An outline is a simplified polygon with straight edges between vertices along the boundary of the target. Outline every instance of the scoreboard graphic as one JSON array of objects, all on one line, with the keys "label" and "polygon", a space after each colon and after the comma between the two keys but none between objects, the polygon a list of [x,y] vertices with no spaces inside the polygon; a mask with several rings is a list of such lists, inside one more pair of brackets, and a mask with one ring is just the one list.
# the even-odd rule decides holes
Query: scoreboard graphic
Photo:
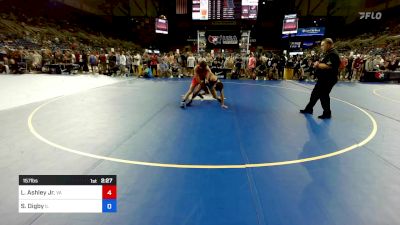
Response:
[{"label": "scoreboard graphic", "polygon": [[257,18],[258,4],[258,0],[192,0],[192,20],[221,20],[248,19],[254,20]]},{"label": "scoreboard graphic", "polygon": [[19,202],[18,207],[20,213],[112,213],[117,211],[117,179],[116,175],[19,175]]}]

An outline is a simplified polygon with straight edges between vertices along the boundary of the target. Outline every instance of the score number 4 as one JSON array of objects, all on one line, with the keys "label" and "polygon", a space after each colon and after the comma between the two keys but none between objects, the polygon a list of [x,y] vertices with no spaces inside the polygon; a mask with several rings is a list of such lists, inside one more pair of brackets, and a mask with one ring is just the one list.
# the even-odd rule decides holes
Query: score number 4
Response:
[{"label": "score number 4", "polygon": [[103,185],[102,188],[103,199],[116,199],[117,193],[116,186],[114,185]]}]

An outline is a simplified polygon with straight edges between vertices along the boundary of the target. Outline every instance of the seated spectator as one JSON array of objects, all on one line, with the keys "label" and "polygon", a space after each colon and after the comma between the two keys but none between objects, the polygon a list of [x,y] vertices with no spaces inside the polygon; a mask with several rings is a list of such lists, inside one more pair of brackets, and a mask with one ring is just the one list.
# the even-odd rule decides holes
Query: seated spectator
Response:
[{"label": "seated spectator", "polygon": [[153,78],[152,69],[147,66],[149,65],[145,64],[144,63],[142,72],[141,76],[145,78]]},{"label": "seated spectator", "polygon": [[5,56],[4,56],[0,58],[0,73],[10,74],[10,71],[8,63],[8,58]]},{"label": "seated spectator", "polygon": [[[264,80],[266,80],[267,74],[268,73],[267,66],[265,62],[261,62],[261,64],[260,65],[256,67],[255,71],[256,75],[256,80],[260,79],[261,78],[259,77],[264,78]],[[268,76],[269,79],[273,79],[272,78]]]},{"label": "seated spectator", "polygon": [[278,74],[278,67],[277,69],[278,64],[274,62],[273,64],[272,62],[272,65],[268,72],[268,79],[271,80],[277,80],[279,75]]},{"label": "seated spectator", "polygon": [[315,69],[313,67],[314,62],[312,57],[308,57],[310,58],[307,58],[307,60],[306,64],[304,68],[304,75],[307,81],[313,81],[315,79],[314,72],[315,74]]},{"label": "seated spectator", "polygon": [[167,77],[169,72],[169,66],[167,62],[166,63],[165,59],[162,59],[160,65],[159,63],[159,67],[160,73],[159,73],[161,77]]},{"label": "seated spectator", "polygon": [[398,57],[397,59],[395,55],[392,55],[392,56],[388,58],[386,68],[390,71],[396,71],[399,66],[399,59]]},{"label": "seated spectator", "polygon": [[235,59],[233,54],[230,54],[226,59],[225,61],[224,68],[230,69],[232,70],[234,68],[235,64]]},{"label": "seated spectator", "polygon": [[381,56],[382,55],[377,55],[373,61],[373,66],[374,70],[380,70],[382,69],[383,63],[384,62]]},{"label": "seated spectator", "polygon": [[366,60],[364,66],[364,70],[365,72],[369,72],[374,70],[373,64],[373,60],[371,56],[367,55],[369,56],[366,56]]},{"label": "seated spectator", "polygon": [[176,59],[175,59],[173,63],[171,64],[170,69],[171,77],[176,76],[180,78],[182,74],[181,73],[181,69],[179,64]]},{"label": "seated spectator", "polygon": [[0,51],[0,73],[4,73],[9,74],[10,70],[9,72],[8,62],[7,53],[5,49],[4,49]]}]

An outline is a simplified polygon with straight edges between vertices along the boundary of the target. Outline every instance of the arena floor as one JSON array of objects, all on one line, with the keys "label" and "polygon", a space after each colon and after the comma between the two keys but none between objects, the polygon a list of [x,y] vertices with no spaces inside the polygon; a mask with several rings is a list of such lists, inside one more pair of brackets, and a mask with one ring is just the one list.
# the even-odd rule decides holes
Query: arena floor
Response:
[{"label": "arena floor", "polygon": [[[400,213],[400,86],[395,84],[342,82],[337,84],[331,94],[332,120],[318,120],[322,110],[318,101],[313,115],[304,116],[298,112],[307,104],[313,84],[291,81],[224,80],[227,109],[222,109],[216,101],[209,99],[194,101],[192,106],[182,110],[179,106],[180,96],[186,92],[190,83],[189,79],[118,79],[104,78],[107,82],[95,84],[88,80],[86,87],[70,91],[66,86],[75,88],[80,81],[70,82],[75,76],[58,76],[65,80],[52,83],[42,89],[32,84],[32,78],[37,82],[47,80],[46,76],[31,76],[27,82],[24,76],[0,77],[0,88],[23,87],[0,92],[12,104],[14,96],[25,96],[19,105],[4,106],[0,112],[0,166],[1,170],[0,213],[2,224],[13,225],[86,225],[90,224],[191,225],[325,225],[341,224],[362,225],[400,224]],[[18,213],[18,175],[89,175],[102,174],[117,175],[117,213]],[[27,95],[41,95],[41,90],[51,94],[37,98]]]}]

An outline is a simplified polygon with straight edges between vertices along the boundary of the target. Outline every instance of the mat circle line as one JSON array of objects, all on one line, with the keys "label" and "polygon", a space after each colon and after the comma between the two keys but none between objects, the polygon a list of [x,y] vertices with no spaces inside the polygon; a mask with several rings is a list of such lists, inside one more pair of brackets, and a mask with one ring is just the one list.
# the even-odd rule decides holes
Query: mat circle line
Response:
[{"label": "mat circle line", "polygon": [[397,99],[390,98],[386,96],[382,95],[378,93],[378,90],[382,90],[386,88],[378,88],[373,90],[373,94],[384,99],[389,100],[393,102],[400,103],[400,100],[395,100]]},{"label": "mat circle line", "polygon": [[[373,117],[365,110],[349,102],[333,97],[330,98],[344,103],[356,108],[366,114],[372,124],[372,129],[369,135],[365,139],[360,142],[339,150],[330,153],[301,159],[283,161],[247,164],[238,164],[216,165],[194,164],[180,164],[160,163],[141,161],[129,160],[93,154],[73,149],[60,145],[49,140],[44,137],[37,132],[32,123],[34,116],[41,108],[66,96],[59,96],[40,105],[31,112],[27,120],[29,131],[39,140],[57,149],[87,157],[121,163],[154,167],[189,169],[240,169],[264,167],[279,166],[302,163],[312,161],[319,160],[339,155],[365,145],[375,137],[378,128],[377,123]],[[293,90],[301,92],[310,93],[307,91],[286,87],[282,87],[264,84],[256,84],[232,82],[225,82],[228,83],[245,85],[264,86]]]}]

